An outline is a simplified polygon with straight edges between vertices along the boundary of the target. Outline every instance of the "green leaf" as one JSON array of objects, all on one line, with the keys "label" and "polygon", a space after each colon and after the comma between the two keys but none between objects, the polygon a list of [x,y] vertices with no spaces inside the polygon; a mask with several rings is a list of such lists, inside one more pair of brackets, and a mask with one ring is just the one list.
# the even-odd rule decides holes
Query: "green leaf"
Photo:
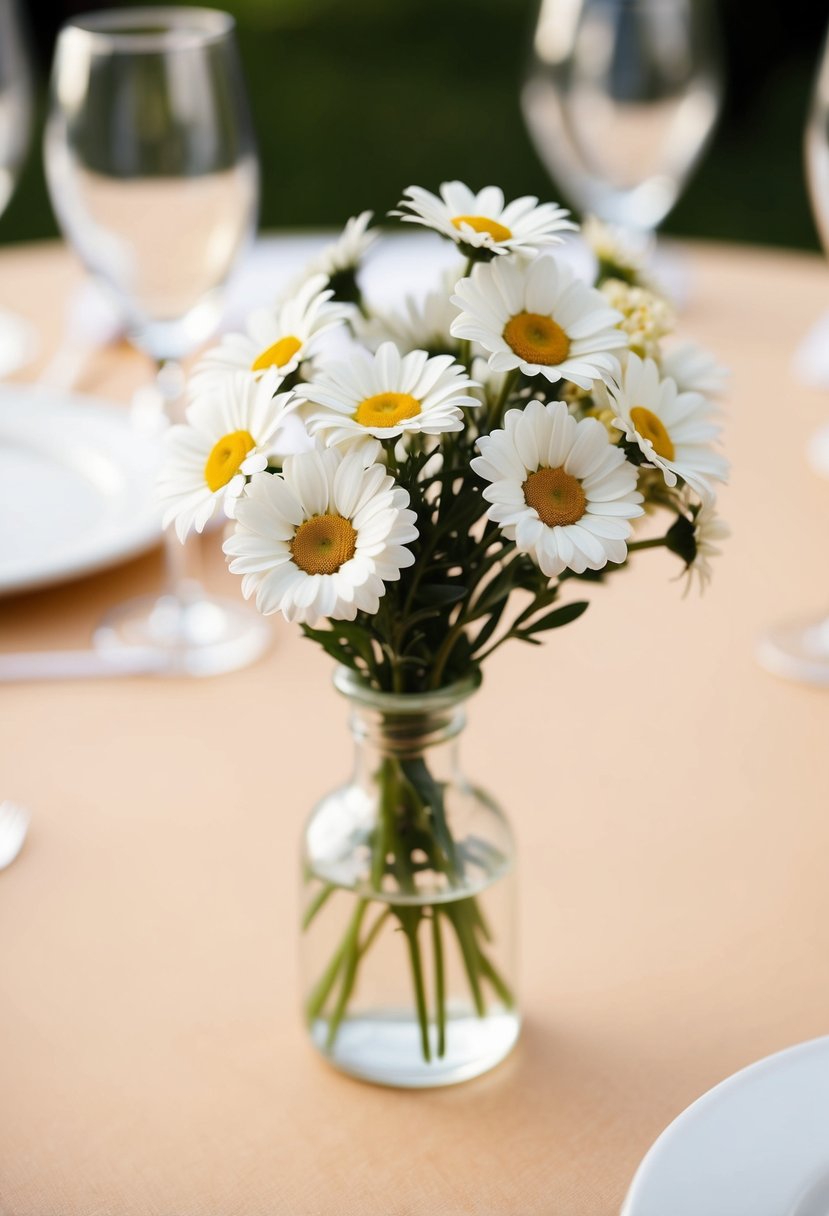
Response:
[{"label": "green leaf", "polygon": [[357,669],[354,653],[343,646],[334,632],[330,630],[317,630],[303,625],[304,635],[318,643],[335,661],[353,669]]},{"label": "green leaf", "polygon": [[523,640],[529,640],[530,635],[569,624],[579,618],[587,609],[589,605],[587,601],[577,601],[558,608],[525,626],[518,634]]},{"label": "green leaf", "polygon": [[473,654],[483,649],[496,630],[505,610],[508,599],[508,595],[503,597],[500,603],[491,613],[489,618],[478,633],[472,645],[472,652]]},{"label": "green leaf", "polygon": [[423,807],[430,812],[436,841],[450,867],[454,870],[458,862],[455,844],[447,825],[443,794],[445,784],[435,780],[422,757],[401,760],[401,768],[407,780],[415,791]]},{"label": "green leaf", "polygon": [[375,657],[371,638],[364,628],[351,622],[338,622],[332,630],[337,636],[346,640],[357,654],[370,666],[374,663]]},{"label": "green leaf", "polygon": [[429,584],[421,583],[417,590],[416,600],[425,604],[434,606],[445,607],[458,603],[468,595],[468,587],[449,584]]}]

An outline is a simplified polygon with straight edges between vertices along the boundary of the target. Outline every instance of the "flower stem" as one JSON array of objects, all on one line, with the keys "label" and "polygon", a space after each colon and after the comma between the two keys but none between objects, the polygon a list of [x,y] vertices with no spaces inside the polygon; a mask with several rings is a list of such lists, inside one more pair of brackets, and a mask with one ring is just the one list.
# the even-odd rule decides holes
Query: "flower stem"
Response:
[{"label": "flower stem", "polygon": [[507,1008],[512,1008],[514,1004],[514,997],[509,988],[494,966],[480,948],[478,954],[478,961],[481,973],[488,980],[499,997]]},{"label": "flower stem", "polygon": [[659,537],[643,540],[630,542],[627,546],[628,552],[638,551],[666,546],[667,541],[667,537]]},{"label": "flower stem", "polygon": [[342,963],[345,950],[345,940],[338,948],[332,957],[324,973],[311,993],[306,1005],[306,1016],[309,1023],[314,1021],[324,1007],[339,972]]},{"label": "flower stem", "polygon": [[358,946],[360,928],[369,902],[361,897],[358,902],[353,914],[342,948],[344,961],[343,966],[343,976],[337,1002],[329,1023],[325,1049],[330,1051],[334,1045],[339,1027],[355,983],[357,967],[360,955]]},{"label": "flower stem", "polygon": [[330,883],[324,883],[321,888],[308,906],[303,917],[302,925],[302,929],[307,931],[315,917],[335,889],[334,885]]},{"label": "flower stem", "polygon": [[418,940],[418,925],[421,918],[420,909],[409,907],[396,909],[408,942],[417,1013],[420,1030],[422,1056],[427,1063],[431,1062],[431,1054],[428,1031],[429,1025],[420,947]]},{"label": "flower stem", "polygon": [[445,968],[441,933],[439,909],[435,904],[432,909],[432,938],[435,984],[435,1018],[437,1029],[437,1054],[440,1059],[445,1055],[446,1041],[446,1009],[445,986]]},{"label": "flower stem", "polygon": [[487,420],[487,433],[497,428],[502,420],[502,413],[519,375],[519,371],[515,369],[506,373],[501,391],[492,408]]},{"label": "flower stem", "polygon": [[454,905],[447,905],[447,914],[455,930],[460,948],[476,1011],[479,1017],[485,1017],[486,1009],[480,984],[479,967],[480,954],[468,916],[469,908],[469,900],[463,900]]}]

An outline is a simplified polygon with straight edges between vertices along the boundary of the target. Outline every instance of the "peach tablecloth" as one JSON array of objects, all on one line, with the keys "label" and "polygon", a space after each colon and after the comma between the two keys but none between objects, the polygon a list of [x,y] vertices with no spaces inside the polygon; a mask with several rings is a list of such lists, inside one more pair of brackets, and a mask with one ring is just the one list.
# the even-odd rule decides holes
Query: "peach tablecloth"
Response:
[{"label": "peach tablecloth", "polygon": [[[329,686],[329,662],[285,624],[275,623],[273,652],[254,669],[202,682],[144,679],[6,687],[1,691],[0,793],[30,806],[34,822],[24,852],[0,878],[0,1213],[4,1216],[315,1216],[612,1216],[639,1160],[664,1125],[708,1086],[759,1056],[829,1030],[829,760],[829,694],[775,680],[756,667],[752,645],[766,621],[829,603],[829,486],[807,470],[803,447],[829,401],[794,384],[789,369],[794,346],[829,300],[829,271],[818,257],[699,245],[689,250],[693,297],[682,326],[734,367],[727,442],[735,473],[722,505],[735,531],[708,595],[682,600],[668,557],[642,552],[629,575],[596,590],[586,618],[537,649],[515,647],[498,654],[470,711],[466,766],[511,812],[521,852],[524,1035],[512,1058],[487,1077],[442,1092],[393,1092],[349,1081],[328,1068],[309,1048],[297,1009],[297,840],[312,800],[344,776],[350,760],[344,705]],[[1,648],[83,644],[104,608],[158,580],[159,557],[152,555],[106,575],[0,603]],[[44,358],[57,337],[62,301],[76,271],[58,247],[31,247],[0,256],[0,305],[13,305],[46,327]],[[122,348],[99,358],[80,387],[123,400],[144,375],[142,361]],[[213,546],[209,558],[210,584],[236,591]]]}]

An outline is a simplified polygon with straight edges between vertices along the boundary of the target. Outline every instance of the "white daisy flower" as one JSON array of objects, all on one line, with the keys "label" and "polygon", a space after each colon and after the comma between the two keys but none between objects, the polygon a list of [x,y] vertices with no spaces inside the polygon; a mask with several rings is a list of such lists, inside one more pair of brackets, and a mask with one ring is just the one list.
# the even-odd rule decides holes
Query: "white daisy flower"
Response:
[{"label": "white daisy flower", "polygon": [[305,411],[307,425],[311,435],[323,435],[329,445],[368,435],[380,439],[391,438],[406,433],[439,434],[463,429],[462,407],[480,404],[469,392],[473,386],[462,367],[454,362],[451,355],[429,357],[425,351],[417,350],[402,356],[394,344],[388,341],[374,354],[356,347],[348,361],[329,365],[314,382],[297,385],[298,399],[324,407],[316,411]]},{"label": "white daisy flower", "polygon": [[526,376],[542,375],[553,384],[564,378],[588,390],[596,379],[608,381],[618,374],[620,364],[612,352],[627,347],[627,336],[617,327],[622,315],[609,307],[603,296],[575,277],[569,268],[544,255],[530,263],[503,259],[475,266],[470,277],[461,280],[451,301],[462,310],[450,329],[455,336],[475,340],[490,353],[489,364],[496,372],[519,368]]},{"label": "white daisy flower", "polygon": [[620,428],[628,441],[637,444],[648,464],[660,469],[668,486],[675,486],[679,477],[693,488],[702,499],[706,501],[712,497],[711,479],[726,480],[728,469],[727,461],[712,449],[712,442],[718,438],[720,428],[712,419],[711,404],[699,393],[679,392],[673,378],[661,378],[657,364],[651,359],[642,360],[631,352],[618,385],[610,387],[609,393],[616,410],[614,424]]},{"label": "white daisy flower", "polygon": [[405,296],[401,311],[373,315],[366,320],[356,319],[355,326],[359,339],[373,351],[386,341],[392,341],[403,354],[417,349],[440,353],[455,353],[460,343],[450,333],[450,328],[459,311],[450,298],[464,271],[460,268],[446,273],[440,286],[423,297]]},{"label": "white daisy flower", "polygon": [[718,515],[713,501],[701,504],[697,509],[694,520],[694,531],[695,555],[692,561],[688,563],[682,576],[687,580],[683,596],[688,595],[696,579],[700,593],[704,592],[712,577],[710,559],[721,555],[720,542],[728,538],[731,533],[730,526]]},{"label": "white daisy flower", "polygon": [[477,440],[481,455],[470,462],[475,472],[490,483],[482,493],[491,504],[487,514],[522,553],[528,553],[548,577],[559,576],[567,567],[576,573],[603,568],[609,562],[622,563],[627,557],[627,540],[632,530],[629,520],[642,514],[642,495],[636,490],[637,472],[620,449],[609,442],[605,428],[593,419],[575,420],[564,402],[543,403],[531,400],[523,410],[508,410],[503,428]]},{"label": "white daisy flower", "polygon": [[622,316],[619,326],[628,336],[630,348],[642,357],[658,357],[660,350],[660,340],[675,327],[675,315],[671,307],[664,298],[645,287],[631,285],[619,279],[611,278],[604,281],[599,289],[609,306],[617,310]]},{"label": "white daisy flower", "polygon": [[729,375],[728,369],[718,364],[715,358],[711,353],[692,343],[684,343],[677,346],[670,347],[662,353],[661,362],[662,373],[675,381],[680,392],[693,392],[713,396],[720,396],[725,390]]},{"label": "white daisy flower", "polygon": [[491,185],[476,193],[458,180],[440,185],[440,197],[418,186],[406,188],[398,210],[389,213],[405,221],[427,226],[470,250],[485,250],[493,254],[523,253],[533,255],[541,248],[561,242],[560,232],[578,228],[568,218],[569,212],[552,203],[539,204],[535,196],[524,196],[504,205],[503,190]]},{"label": "white daisy flower", "polygon": [[255,594],[258,609],[266,615],[280,611],[288,621],[314,625],[321,617],[352,621],[358,612],[376,613],[388,582],[399,580],[401,570],[414,563],[414,555],[406,546],[418,537],[414,512],[408,508],[409,494],[396,484],[383,466],[374,462],[367,446],[345,452],[336,449],[316,450],[287,458],[281,475],[263,473],[253,477],[237,506],[235,531],[224,544],[231,571],[243,575],[242,589],[246,599]]},{"label": "white daisy flower", "polygon": [[196,395],[230,375],[242,371],[257,378],[272,367],[284,378],[296,370],[300,363],[312,354],[322,334],[339,325],[351,314],[348,306],[331,301],[333,294],[324,275],[314,275],[300,286],[296,294],[273,309],[259,309],[248,317],[245,333],[231,333],[224,336],[218,345],[207,352],[196,366],[190,380],[192,393]]},{"label": "white daisy flower", "polygon": [[[201,533],[217,507],[221,506],[232,517],[235,501],[244,489],[247,477],[267,467],[269,456],[277,451],[291,424],[300,425],[292,413],[296,403],[292,393],[273,395],[280,382],[276,371],[269,371],[258,381],[239,373],[226,377],[187,406],[185,423],[171,427],[164,437],[165,454],[157,485],[157,495],[164,509],[163,522],[165,528],[174,522],[178,537],[183,543],[192,528]],[[292,433],[285,446],[289,450],[297,441]]]},{"label": "white daisy flower", "polygon": [[329,278],[358,267],[368,251],[378,238],[379,229],[368,229],[374,214],[371,210],[366,210],[347,221],[340,236],[332,243],[326,246],[308,265],[307,274],[322,274]]},{"label": "white daisy flower", "polygon": [[609,267],[618,272],[623,272],[626,278],[633,280],[641,278],[653,253],[654,241],[652,236],[607,223],[594,216],[589,216],[584,219],[581,230],[582,238],[593,253],[600,267]]}]

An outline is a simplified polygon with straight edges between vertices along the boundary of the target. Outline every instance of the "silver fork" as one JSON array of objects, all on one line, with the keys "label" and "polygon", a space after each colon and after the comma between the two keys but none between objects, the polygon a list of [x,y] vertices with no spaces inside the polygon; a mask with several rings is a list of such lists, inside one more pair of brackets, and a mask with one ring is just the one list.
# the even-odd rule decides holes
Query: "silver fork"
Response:
[{"label": "silver fork", "polygon": [[8,800],[0,802],[0,870],[4,869],[14,861],[21,849],[29,827],[30,814],[25,808]]}]

